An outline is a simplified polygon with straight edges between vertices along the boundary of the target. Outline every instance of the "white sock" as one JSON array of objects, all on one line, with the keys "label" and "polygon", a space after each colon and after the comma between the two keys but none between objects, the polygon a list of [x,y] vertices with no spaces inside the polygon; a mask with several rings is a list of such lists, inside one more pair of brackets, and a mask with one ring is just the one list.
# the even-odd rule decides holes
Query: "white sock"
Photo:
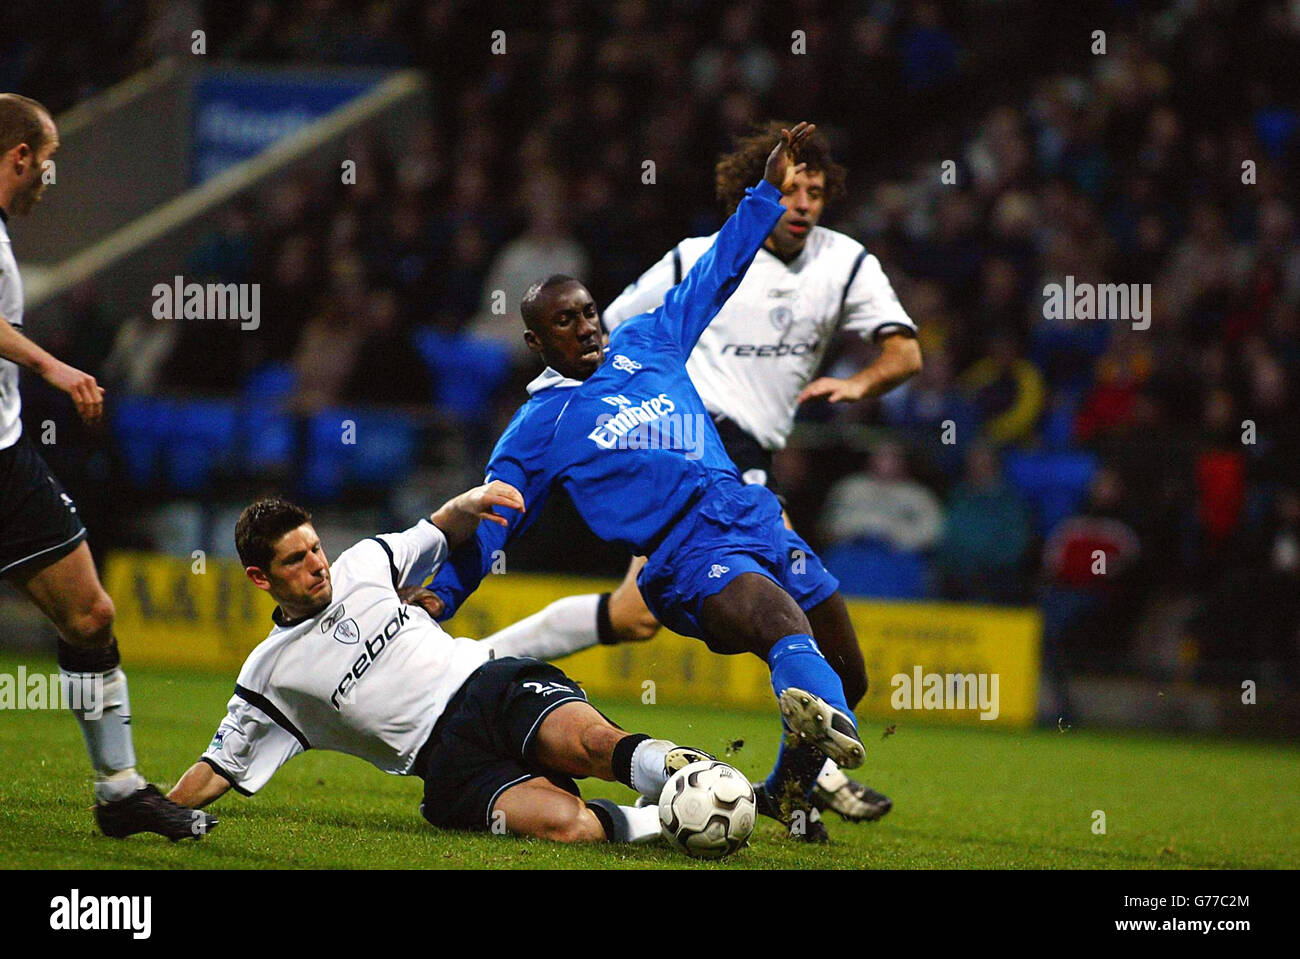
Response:
[{"label": "white sock", "polygon": [[849,779],[832,760],[827,758],[816,778],[816,783],[828,792],[834,792],[844,785]]},{"label": "white sock", "polygon": [[597,622],[597,609],[601,597],[597,594],[564,597],[540,611],[482,640],[490,646],[497,658],[516,656],[530,657],[542,660],[552,660],[590,647],[598,643]]},{"label": "white sock", "polygon": [[119,667],[103,674],[69,672],[61,669],[65,690],[74,685],[79,688],[79,696],[67,696],[70,708],[79,723],[96,776],[95,797],[98,802],[109,802],[124,798],[145,785],[145,781],[135,770],[135,757],[131,733],[129,696],[125,674]]},{"label": "white sock", "polygon": [[657,804],[667,779],[664,763],[667,753],[676,747],[675,742],[659,739],[647,739],[639,743],[633,751],[631,766],[631,782],[634,789]]},{"label": "white sock", "polygon": [[614,835],[610,840],[617,842],[644,843],[659,840],[662,835],[657,805],[648,806],[643,808],[619,805],[610,800],[599,799],[590,801],[587,805],[598,805],[607,813],[614,827]]},{"label": "white sock", "polygon": [[97,803],[108,803],[127,798],[146,785],[146,781],[132,766],[131,768],[109,773],[98,778],[94,785],[94,794]]}]

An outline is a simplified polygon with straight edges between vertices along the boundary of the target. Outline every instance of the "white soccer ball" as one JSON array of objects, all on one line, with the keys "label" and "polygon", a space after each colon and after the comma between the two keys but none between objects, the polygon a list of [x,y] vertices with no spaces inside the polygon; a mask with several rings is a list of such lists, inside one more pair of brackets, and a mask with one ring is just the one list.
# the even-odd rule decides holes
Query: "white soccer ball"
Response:
[{"label": "white soccer ball", "polygon": [[705,760],[690,764],[672,775],[664,786],[658,805],[662,835],[672,844],[691,857],[717,859],[731,854],[744,845],[754,828],[756,811],[754,790],[746,777],[736,768],[717,760]]}]

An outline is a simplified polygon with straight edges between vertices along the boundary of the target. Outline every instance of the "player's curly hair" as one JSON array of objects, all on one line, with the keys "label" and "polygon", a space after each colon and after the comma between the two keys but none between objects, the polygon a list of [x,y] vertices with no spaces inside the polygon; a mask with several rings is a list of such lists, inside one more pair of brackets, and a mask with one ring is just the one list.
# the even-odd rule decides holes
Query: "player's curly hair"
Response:
[{"label": "player's curly hair", "polygon": [[[791,129],[795,124],[779,121],[770,121],[765,124],[755,126],[752,133],[735,139],[733,151],[720,156],[715,168],[715,190],[717,198],[727,216],[733,214],[748,188],[763,178],[767,159],[783,128]],[[797,157],[798,162],[806,163],[809,172],[822,172],[825,177],[824,199],[828,205],[844,194],[847,170],[831,158],[829,145],[822,133],[818,132],[804,142]]]},{"label": "player's curly hair", "polygon": [[282,499],[273,497],[259,500],[246,507],[238,518],[235,529],[235,544],[241,563],[246,567],[254,567],[266,571],[274,557],[274,545],[286,534],[311,521],[311,515],[304,509]]}]

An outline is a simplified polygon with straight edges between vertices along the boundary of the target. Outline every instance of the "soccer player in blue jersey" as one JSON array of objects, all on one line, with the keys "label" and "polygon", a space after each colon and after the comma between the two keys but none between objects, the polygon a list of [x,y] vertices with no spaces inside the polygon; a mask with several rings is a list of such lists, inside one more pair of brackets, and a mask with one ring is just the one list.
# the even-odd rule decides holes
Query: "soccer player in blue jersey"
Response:
[{"label": "soccer player in blue jersey", "polygon": [[768,158],[763,181],[752,188],[706,252],[660,306],[617,327],[606,347],[595,303],[581,282],[556,275],[531,287],[521,302],[526,344],[549,365],[529,387],[530,397],[499,439],[488,464],[487,478],[507,482],[523,493],[527,512],[506,517],[508,525],[483,524],[476,535],[455,552],[430,586],[449,618],[488,572],[498,551],[527,528],[555,486],[566,489],[583,519],[598,537],[649,558],[637,582],[653,614],[673,631],[703,639],[712,650],[723,654],[753,653],[767,661],[785,725],[794,734],[771,782],[788,783],[792,801],[805,797],[825,755],[846,769],[860,766],[866,756],[839,678],[820,652],[805,613],[835,592],[838,586],[806,543],[783,523],[780,503],[767,488],[743,483],[686,371],[686,360],[707,325],[734,290],[782,212],[781,191],[804,168],[795,161],[800,145],[816,128],[803,122],[783,134]]}]

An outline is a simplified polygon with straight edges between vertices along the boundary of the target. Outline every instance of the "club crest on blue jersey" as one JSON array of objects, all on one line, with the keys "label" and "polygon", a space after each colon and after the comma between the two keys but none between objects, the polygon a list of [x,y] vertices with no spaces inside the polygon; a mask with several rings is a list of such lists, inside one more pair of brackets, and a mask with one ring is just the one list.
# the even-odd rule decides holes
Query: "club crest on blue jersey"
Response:
[{"label": "club crest on blue jersey", "polygon": [[349,618],[338,624],[334,631],[333,635],[335,640],[348,645],[356,644],[360,638],[360,633],[359,628],[354,619]]},{"label": "club crest on blue jersey", "polygon": [[633,373],[643,368],[642,364],[621,354],[617,354],[613,359],[612,364],[614,369],[626,372]]}]

